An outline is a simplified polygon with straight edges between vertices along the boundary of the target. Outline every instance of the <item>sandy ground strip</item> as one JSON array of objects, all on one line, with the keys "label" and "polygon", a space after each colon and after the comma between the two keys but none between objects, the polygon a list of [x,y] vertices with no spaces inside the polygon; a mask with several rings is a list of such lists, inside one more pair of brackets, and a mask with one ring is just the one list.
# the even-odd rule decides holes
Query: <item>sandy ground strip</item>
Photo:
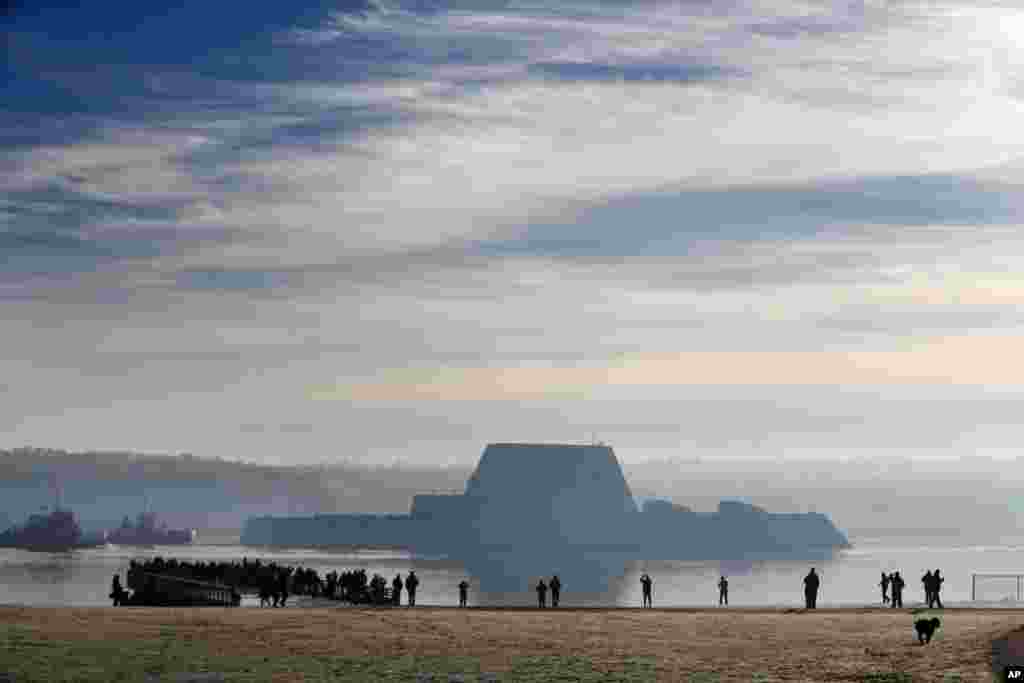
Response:
[{"label": "sandy ground strip", "polygon": [[898,672],[911,674],[914,681],[942,681],[948,672],[957,672],[963,681],[991,681],[992,641],[1024,626],[1024,610],[992,609],[948,609],[941,612],[942,630],[930,646],[917,644],[911,611],[880,608],[799,610],[789,609],[593,609],[447,608],[305,609],[147,608],[54,608],[0,607],[0,623],[32,627],[41,637],[66,640],[112,639],[129,641],[159,638],[169,627],[181,638],[202,640],[214,652],[234,655],[427,656],[464,656],[480,658],[482,670],[502,672],[519,656],[589,656],[597,669],[614,667],[628,657],[649,656],[656,660],[657,680],[686,680],[691,673],[717,672],[723,680],[750,681],[756,672],[781,681],[863,681],[866,673]]}]

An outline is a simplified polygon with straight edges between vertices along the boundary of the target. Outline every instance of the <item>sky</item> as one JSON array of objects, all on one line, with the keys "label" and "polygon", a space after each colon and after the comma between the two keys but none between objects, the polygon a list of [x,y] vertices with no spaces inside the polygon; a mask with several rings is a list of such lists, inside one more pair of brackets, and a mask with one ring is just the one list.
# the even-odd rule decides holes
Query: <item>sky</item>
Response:
[{"label": "sky", "polygon": [[274,463],[358,462],[472,465],[489,441],[605,441],[625,463],[674,458],[931,458],[1014,457],[1023,436],[1024,238],[1019,222],[1024,176],[1024,10],[997,1],[587,1],[551,3],[415,0],[261,3],[187,1],[175,4],[15,3],[0,16],[4,105],[0,110],[0,428],[6,446],[182,452]]}]

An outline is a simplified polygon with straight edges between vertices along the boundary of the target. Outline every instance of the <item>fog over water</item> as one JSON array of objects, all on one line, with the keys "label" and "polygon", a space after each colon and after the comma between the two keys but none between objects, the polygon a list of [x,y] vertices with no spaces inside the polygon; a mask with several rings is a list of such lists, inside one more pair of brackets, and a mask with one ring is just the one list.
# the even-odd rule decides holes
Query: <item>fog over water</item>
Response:
[{"label": "fog over water", "polygon": [[[364,568],[368,574],[379,573],[389,580],[414,568],[421,581],[417,598],[418,605],[457,605],[457,584],[466,577],[470,583],[470,605],[535,605],[532,583],[513,593],[480,593],[478,581],[459,563],[439,558],[413,557],[404,552],[359,550],[264,549],[229,545],[198,545],[190,547],[161,547],[148,549],[102,548],[55,555],[0,548],[0,603],[47,606],[107,606],[112,574],[120,572],[123,582],[129,560],[157,556],[204,561],[240,561],[242,557],[312,568],[322,574],[332,570]],[[923,599],[920,578],[927,570],[940,568],[946,578],[942,598],[946,605],[966,604],[971,598],[971,572],[1024,572],[1024,545],[1014,546],[920,544],[916,545],[854,538],[855,548],[837,553],[833,560],[813,563],[822,577],[819,606],[866,605],[882,604],[878,584],[881,571],[900,571],[907,583],[904,595],[905,606],[912,607]],[[606,592],[581,594],[563,575],[562,605],[571,606],[640,606],[640,575],[646,571],[654,580],[654,606],[712,606],[717,604],[717,582],[720,575],[729,576],[731,606],[801,606],[802,580],[811,562],[716,562],[636,561],[624,563],[623,575],[613,578]],[[979,584],[978,599],[987,605],[1014,606],[1017,586],[1014,579],[991,579]],[[242,607],[257,606],[256,596],[245,596]],[[295,598],[294,605],[309,604],[301,598]]]},{"label": "fog over water", "polygon": [[[685,457],[662,460],[638,460],[635,449],[627,445],[614,448],[637,503],[649,498],[664,498],[699,511],[713,511],[721,499],[741,499],[774,512],[822,512],[849,535],[869,538],[899,535],[916,541],[942,537],[989,543],[1015,539],[1024,524],[1024,497],[1013,484],[1024,478],[1024,467],[1014,460],[979,457],[915,459],[863,454],[851,458],[747,457],[710,456],[694,450]],[[16,523],[54,501],[50,472],[58,471],[63,503],[74,511],[87,530],[109,528],[148,506],[171,526],[240,530],[250,515],[311,515],[321,513],[408,513],[414,494],[435,491],[462,492],[483,447],[475,448],[469,464],[449,467],[400,465],[393,467],[345,464],[329,467],[283,468],[201,459],[111,456],[109,464],[74,463],[82,456],[35,456],[15,465],[0,457],[0,522]]]}]

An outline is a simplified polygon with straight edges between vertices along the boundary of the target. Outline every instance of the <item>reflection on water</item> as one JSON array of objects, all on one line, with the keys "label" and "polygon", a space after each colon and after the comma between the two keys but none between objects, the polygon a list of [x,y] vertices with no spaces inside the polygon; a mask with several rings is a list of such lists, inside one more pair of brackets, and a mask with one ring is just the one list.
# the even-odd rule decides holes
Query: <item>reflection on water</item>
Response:
[{"label": "reflection on water", "polygon": [[[0,549],[0,603],[60,606],[108,606],[110,581],[115,572],[124,580],[129,560],[161,556],[193,561],[240,561],[242,557],[312,568],[322,575],[329,571],[362,568],[390,579],[414,568],[421,581],[417,601],[421,605],[457,605],[459,581],[470,581],[470,605],[534,605],[536,598],[533,588],[539,578],[558,573],[563,584],[562,603],[567,606],[639,606],[641,601],[640,576],[648,572],[654,581],[654,606],[716,606],[718,576],[729,576],[732,606],[799,606],[802,601],[802,580],[812,563],[779,561],[635,561],[626,553],[535,554],[523,556],[490,552],[459,562],[441,557],[415,556],[401,551],[319,550],[277,550],[230,545],[195,545],[186,547],[122,548],[111,546],[59,554]],[[813,563],[822,577],[819,606],[880,604],[879,573],[899,570],[908,580],[905,603],[909,607],[923,599],[919,578],[927,569],[941,568],[946,578],[943,593],[944,604],[969,601],[971,571],[1020,571],[1024,564],[1024,548],[963,543],[948,547],[869,545],[840,552],[831,558]],[[998,605],[1015,590],[1012,580],[1006,590],[993,582],[983,600]],[[256,605],[256,598],[246,598],[242,605]]]},{"label": "reflection on water", "polygon": [[67,583],[74,574],[74,566],[77,559],[69,553],[65,555],[47,556],[36,561],[27,562],[22,568],[28,579],[34,583],[47,584]]},{"label": "reflection on water", "polygon": [[604,594],[624,578],[627,566],[633,554],[594,549],[578,548],[573,552],[559,551],[550,548],[538,549],[527,552],[491,549],[482,549],[463,557],[463,565],[468,573],[478,581],[482,591],[505,594],[531,589],[540,578],[548,579],[557,574],[565,588],[571,586],[574,593]]}]

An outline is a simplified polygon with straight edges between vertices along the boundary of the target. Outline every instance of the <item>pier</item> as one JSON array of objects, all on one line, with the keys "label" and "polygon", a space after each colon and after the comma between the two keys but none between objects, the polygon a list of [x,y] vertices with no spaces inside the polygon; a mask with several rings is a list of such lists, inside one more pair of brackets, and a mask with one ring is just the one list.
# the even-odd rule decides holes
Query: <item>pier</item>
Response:
[{"label": "pier", "polygon": [[206,582],[164,574],[144,572],[136,568],[128,570],[127,579],[127,586],[134,592],[126,604],[131,605],[164,606],[238,606],[241,596],[233,587],[225,585]]}]

